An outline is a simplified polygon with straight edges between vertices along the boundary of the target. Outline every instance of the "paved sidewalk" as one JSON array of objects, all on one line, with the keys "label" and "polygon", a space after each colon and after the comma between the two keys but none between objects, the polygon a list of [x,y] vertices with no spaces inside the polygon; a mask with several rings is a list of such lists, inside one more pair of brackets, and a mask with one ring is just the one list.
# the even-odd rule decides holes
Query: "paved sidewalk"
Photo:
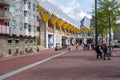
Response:
[{"label": "paved sidewalk", "polygon": [[[67,49],[56,51],[54,50],[56,49],[48,49],[44,50],[41,50],[40,52],[24,55],[19,56],[4,58],[5,59],[0,59],[0,75],[4,74],[17,69],[28,65],[33,63],[44,59],[59,53],[67,51]],[[75,48],[75,46],[70,46],[71,50],[74,50]]]},{"label": "paved sidewalk", "polygon": [[[33,67],[29,69],[12,76],[4,80],[120,80],[120,59],[117,57],[112,57],[111,60],[98,60],[96,59],[96,55],[95,51],[90,50],[88,51],[86,50],[85,52],[80,46],[78,50],[76,50],[75,46],[71,46],[72,51],[66,54],[62,55],[59,56],[51,60],[39,65]],[[34,54],[23,56],[22,57],[5,60],[0,61],[0,71],[1,75],[5,73],[7,73],[11,71],[15,70],[24,66],[26,66],[35,62],[40,61],[46,58],[57,54],[63,52],[65,52],[65,50],[61,51],[55,51],[52,49],[48,49],[50,50],[45,50],[41,53]],[[1,62],[4,63],[2,62],[6,61],[6,64],[2,65],[1,66]],[[1,73],[1,69],[2,71],[4,73]],[[19,66],[22,65],[21,67]],[[12,67],[14,68],[11,68]],[[3,69],[5,70],[2,70]]]}]

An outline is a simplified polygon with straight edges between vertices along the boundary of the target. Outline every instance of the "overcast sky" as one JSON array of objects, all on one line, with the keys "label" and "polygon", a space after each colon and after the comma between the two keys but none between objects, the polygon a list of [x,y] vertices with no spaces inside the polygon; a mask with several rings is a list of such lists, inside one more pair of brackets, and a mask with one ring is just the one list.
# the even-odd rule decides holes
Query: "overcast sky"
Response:
[{"label": "overcast sky", "polygon": [[58,7],[69,16],[74,19],[78,21],[80,21],[84,16],[88,16],[86,17],[91,18],[91,14],[89,13],[91,13],[93,9],[94,3],[95,0],[46,0],[54,4]]}]

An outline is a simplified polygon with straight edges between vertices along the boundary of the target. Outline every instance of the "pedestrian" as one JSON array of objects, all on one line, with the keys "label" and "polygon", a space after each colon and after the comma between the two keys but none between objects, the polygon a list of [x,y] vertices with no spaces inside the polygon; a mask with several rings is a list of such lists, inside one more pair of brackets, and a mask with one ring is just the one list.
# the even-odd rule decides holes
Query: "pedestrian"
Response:
[{"label": "pedestrian", "polygon": [[94,43],[91,43],[91,49],[94,50]]},{"label": "pedestrian", "polygon": [[105,43],[101,46],[101,48],[103,51],[103,59],[106,60],[106,56],[109,61],[110,59],[109,55],[107,51],[107,47]]},{"label": "pedestrian", "polygon": [[102,60],[102,53],[100,44],[99,43],[95,49],[96,53],[97,53],[96,58],[97,59],[99,59],[99,56]]},{"label": "pedestrian", "polygon": [[79,45],[77,43],[76,48],[77,50]]}]

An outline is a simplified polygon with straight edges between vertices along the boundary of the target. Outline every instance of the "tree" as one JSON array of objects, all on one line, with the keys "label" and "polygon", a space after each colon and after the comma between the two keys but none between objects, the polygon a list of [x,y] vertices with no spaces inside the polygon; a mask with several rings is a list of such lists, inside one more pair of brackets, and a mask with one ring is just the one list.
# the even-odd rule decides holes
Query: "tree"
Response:
[{"label": "tree", "polygon": [[[108,35],[109,31],[108,32],[109,28],[111,28],[115,31],[117,26],[120,25],[116,23],[116,22],[118,18],[119,16],[120,18],[120,5],[117,0],[96,0],[98,1],[97,14],[98,28],[98,33],[101,34],[102,38],[103,37],[106,35]],[[94,14],[92,20],[94,24],[95,21],[95,16]],[[93,12],[94,13],[95,13],[94,9]]]}]

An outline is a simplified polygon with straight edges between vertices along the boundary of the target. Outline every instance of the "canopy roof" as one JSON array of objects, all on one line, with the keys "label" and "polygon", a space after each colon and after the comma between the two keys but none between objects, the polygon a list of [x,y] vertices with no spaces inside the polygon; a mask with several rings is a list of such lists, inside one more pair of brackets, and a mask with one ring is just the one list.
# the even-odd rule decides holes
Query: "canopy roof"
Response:
[{"label": "canopy roof", "polygon": [[61,18],[61,19],[69,24],[70,24],[75,27],[79,29],[80,29],[80,22],[78,20],[78,22],[73,19],[63,12],[57,7],[51,3],[47,1],[41,1],[39,0],[39,5],[45,9],[45,10],[51,14],[53,14],[59,18]]}]

